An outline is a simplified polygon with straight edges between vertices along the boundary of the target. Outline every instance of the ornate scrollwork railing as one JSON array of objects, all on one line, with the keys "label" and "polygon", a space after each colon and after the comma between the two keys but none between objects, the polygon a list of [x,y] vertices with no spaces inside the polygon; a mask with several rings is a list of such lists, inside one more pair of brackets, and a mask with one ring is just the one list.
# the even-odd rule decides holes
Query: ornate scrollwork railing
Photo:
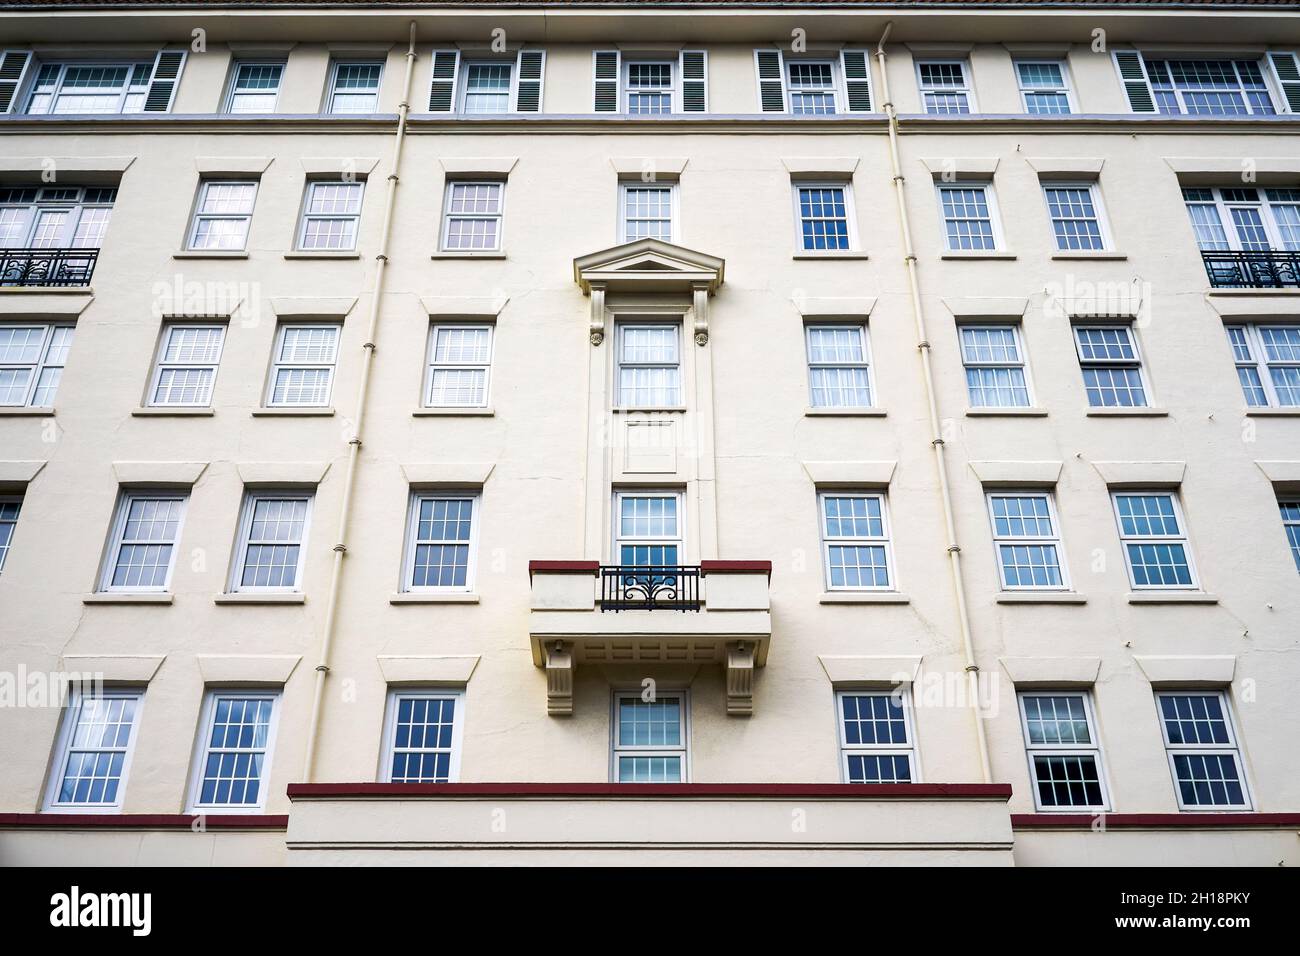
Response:
[{"label": "ornate scrollwork railing", "polygon": [[601,566],[601,610],[616,612],[627,610],[672,610],[684,612],[700,610],[699,586],[700,566]]},{"label": "ornate scrollwork railing", "polygon": [[0,248],[0,286],[15,287],[76,287],[89,285],[100,251],[96,248]]},{"label": "ornate scrollwork railing", "polygon": [[1202,257],[1212,288],[1291,288],[1300,287],[1300,251],[1202,251]]}]

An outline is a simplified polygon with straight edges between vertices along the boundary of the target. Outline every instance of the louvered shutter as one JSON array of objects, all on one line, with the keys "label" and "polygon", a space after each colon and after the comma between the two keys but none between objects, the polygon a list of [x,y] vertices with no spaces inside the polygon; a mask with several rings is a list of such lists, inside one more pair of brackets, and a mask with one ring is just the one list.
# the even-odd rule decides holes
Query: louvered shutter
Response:
[{"label": "louvered shutter", "polygon": [[518,55],[517,69],[516,112],[539,112],[541,106],[544,75],[545,51],[530,49],[520,51]]},{"label": "louvered shutter", "polygon": [[433,57],[428,112],[452,112],[455,106],[460,54],[458,50],[434,50]]},{"label": "louvered shutter", "polygon": [[1156,113],[1157,108],[1145,70],[1141,54],[1133,50],[1117,50],[1112,54],[1131,109],[1134,113]]},{"label": "louvered shutter", "polygon": [[765,112],[786,112],[785,97],[783,59],[781,51],[774,49],[755,50],[755,58],[761,110]]},{"label": "louvered shutter", "polygon": [[594,56],[594,111],[599,112],[619,112],[619,81],[621,65],[621,57],[619,51],[595,51]]},{"label": "louvered shutter", "polygon": [[157,54],[143,109],[146,112],[169,112],[174,101],[180,77],[187,55],[186,50],[162,50]]},{"label": "louvered shutter", "polygon": [[683,112],[707,112],[707,52],[702,50],[683,50],[679,55],[679,72],[681,79],[681,108]]},{"label": "louvered shutter", "polygon": [[19,110],[18,95],[32,57],[31,51],[8,50],[0,54],[0,114]]},{"label": "louvered shutter", "polygon": [[872,106],[870,66],[867,52],[863,50],[841,50],[841,62],[847,97],[847,108],[849,112],[871,112]]},{"label": "louvered shutter", "polygon": [[1268,58],[1279,88],[1282,93],[1287,112],[1295,114],[1300,112],[1300,70],[1297,66],[1297,59],[1295,53],[1277,52],[1269,52]]}]

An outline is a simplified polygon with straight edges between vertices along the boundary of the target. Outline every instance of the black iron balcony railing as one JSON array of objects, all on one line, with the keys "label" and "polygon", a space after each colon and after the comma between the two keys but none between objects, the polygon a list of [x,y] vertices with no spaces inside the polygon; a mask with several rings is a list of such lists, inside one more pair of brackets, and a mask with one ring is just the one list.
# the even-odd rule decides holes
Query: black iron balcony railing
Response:
[{"label": "black iron balcony railing", "polygon": [[97,248],[0,248],[0,286],[15,287],[75,287],[89,285],[99,253]]},{"label": "black iron balcony railing", "polygon": [[1267,251],[1202,251],[1202,256],[1209,279],[1212,288],[1273,288],[1300,287],[1300,251]]},{"label": "black iron balcony railing", "polygon": [[625,610],[656,610],[699,611],[701,606],[699,595],[700,566],[605,566],[600,567],[601,587],[601,610],[617,612]]}]

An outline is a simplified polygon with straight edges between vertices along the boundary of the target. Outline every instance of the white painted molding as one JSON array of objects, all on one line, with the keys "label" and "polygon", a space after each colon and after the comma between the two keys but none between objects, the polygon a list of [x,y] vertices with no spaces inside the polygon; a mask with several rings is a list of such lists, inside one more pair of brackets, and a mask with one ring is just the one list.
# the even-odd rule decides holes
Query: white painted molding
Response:
[{"label": "white painted molding", "polygon": [[274,462],[272,463],[242,463],[237,466],[237,471],[242,482],[248,486],[274,487],[295,486],[318,486],[330,468],[330,462]]},{"label": "white painted molding", "polygon": [[163,486],[192,486],[197,482],[208,466],[208,462],[112,462],[112,468],[119,484],[126,486],[158,485]]},{"label": "white painted molding", "polygon": [[781,161],[792,177],[818,177],[832,179],[851,179],[859,163],[859,157],[782,157]]},{"label": "white painted molding", "polygon": [[367,157],[348,156],[344,157],[301,157],[300,162],[307,178],[339,177],[349,174],[364,180],[373,172],[379,161],[378,157]]},{"label": "white painted molding", "polygon": [[1294,185],[1295,180],[1300,174],[1300,157],[1251,157],[1248,166],[1245,160],[1238,158],[1210,157],[1164,157],[1165,162],[1176,174],[1181,185],[1218,185],[1223,182],[1240,182],[1242,173],[1249,169],[1255,176],[1254,182],[1261,185]]},{"label": "white painted molding", "polygon": [[213,655],[199,654],[196,658],[204,684],[233,686],[264,685],[280,686],[285,684],[301,660],[301,655]]},{"label": "white painted molding", "polygon": [[1300,484],[1300,461],[1256,461],[1255,463],[1270,482],[1276,485],[1295,485]]},{"label": "white painted molding", "polygon": [[897,462],[893,460],[885,461],[805,461],[801,463],[805,472],[817,488],[852,487],[887,487],[892,479]]},{"label": "white painted molding", "polygon": [[1135,656],[1134,660],[1152,686],[1225,686],[1231,683],[1235,672],[1235,655],[1207,655],[1203,656]]},{"label": "white painted molding", "polygon": [[271,42],[257,42],[230,40],[226,44],[232,53],[241,54],[256,54],[287,53],[297,46],[297,41]]},{"label": "white painted molding", "polygon": [[1184,461],[1095,461],[1091,463],[1107,486],[1112,488],[1135,487],[1176,487],[1182,483],[1186,466]]},{"label": "white painted molding", "polygon": [[44,319],[65,320],[78,316],[87,308],[93,299],[92,295],[81,293],[69,295],[33,294],[0,294],[0,319],[20,318],[26,320]]},{"label": "white painted molding", "polygon": [[877,301],[877,297],[795,297],[791,298],[797,310],[806,318],[865,318],[869,316]]},{"label": "white painted molding", "polygon": [[509,301],[509,296],[502,295],[495,297],[427,296],[421,296],[420,301],[423,309],[431,317],[449,317],[472,318],[483,320],[495,320]]},{"label": "white painted molding", "polygon": [[19,182],[41,182],[43,174],[52,170],[64,181],[74,181],[98,183],[117,182],[135,160],[135,156],[88,156],[66,157],[37,156],[33,157],[12,156],[0,158],[0,173]]},{"label": "white painted molding", "polygon": [[1028,308],[1028,297],[946,297],[941,300],[956,319],[982,319],[997,318],[1007,320],[1022,319]]},{"label": "white painted molding", "polygon": [[1100,668],[1100,657],[1041,657],[1025,658],[1001,657],[998,661],[1016,688],[1049,687],[1055,686],[1068,687],[1087,687],[1095,684]]},{"label": "white painted molding", "polygon": [[245,176],[253,178],[260,177],[269,167],[273,161],[273,157],[257,156],[199,156],[194,158],[197,171],[201,176]]},{"label": "white painted molding", "polygon": [[66,672],[74,672],[86,676],[93,676],[108,682],[141,684],[151,682],[165,659],[165,655],[65,655],[61,658],[61,669]]},{"label": "white painted molding", "polygon": [[919,160],[935,179],[941,179],[946,175],[960,179],[992,179],[999,164],[998,157],[946,157],[924,157]]},{"label": "white painted molding", "polygon": [[404,464],[400,466],[406,480],[412,487],[445,488],[472,488],[484,486],[495,467],[495,463],[440,463],[438,464]]},{"label": "white painted molding", "polygon": [[0,484],[25,485],[29,483],[37,476],[47,463],[46,461],[0,461]]},{"label": "white painted molding", "polygon": [[1210,306],[1226,322],[1236,322],[1263,319],[1294,318],[1297,311],[1296,297],[1284,294],[1275,296],[1265,295],[1237,295],[1235,290],[1224,290],[1211,290],[1206,293],[1206,300]]},{"label": "white painted molding", "polygon": [[688,163],[688,157],[611,157],[610,162],[619,179],[629,179],[642,180],[647,173],[653,176],[650,182],[659,180],[672,181],[679,179]]},{"label": "white painted molding", "polygon": [[341,320],[349,316],[357,301],[357,297],[271,297],[270,302],[277,319],[286,320],[330,319]]},{"label": "white painted molding", "polygon": [[376,658],[386,683],[392,685],[409,684],[422,684],[436,686],[463,686],[468,684],[480,660],[479,655],[443,655],[409,656],[381,655]]},{"label": "white painted molding", "polygon": [[889,687],[914,683],[920,671],[922,656],[855,656],[819,655],[818,660],[832,685],[837,687],[868,686]]},{"label": "white painted molding", "polygon": [[969,466],[983,485],[1008,487],[1025,486],[1049,487],[1058,484],[1063,462],[1058,461],[970,461]]},{"label": "white painted molding", "polygon": [[467,176],[472,175],[497,176],[508,176],[518,161],[518,157],[442,157],[440,161],[445,173],[449,175]]},{"label": "white painted molding", "polygon": [[1026,157],[1024,161],[1042,177],[1061,178],[1070,178],[1082,180],[1095,180],[1100,176],[1105,159],[1098,157]]}]

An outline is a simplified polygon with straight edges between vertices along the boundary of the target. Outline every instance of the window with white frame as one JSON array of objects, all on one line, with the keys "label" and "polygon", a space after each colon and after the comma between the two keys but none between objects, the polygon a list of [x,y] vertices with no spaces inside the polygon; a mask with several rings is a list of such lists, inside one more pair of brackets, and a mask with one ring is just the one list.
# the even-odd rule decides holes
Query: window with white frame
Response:
[{"label": "window with white frame", "polygon": [[1226,692],[1178,692],[1156,693],[1163,737],[1181,810],[1250,809],[1251,803],[1241,764],[1239,749]]},{"label": "window with white frame", "polygon": [[947,249],[952,252],[997,250],[1001,245],[1001,232],[996,213],[991,185],[984,183],[969,183],[938,184],[938,191]]},{"label": "window with white frame", "polygon": [[810,387],[810,405],[815,408],[867,408],[873,405],[870,359],[866,326],[854,324],[810,324],[805,327],[806,347]]},{"label": "window with white frame", "polygon": [[[1300,499],[1282,499],[1278,501],[1281,518],[1290,549],[1298,571],[1300,571]],[[0,527],[0,546],[3,546],[4,538],[3,527]],[[0,554],[0,569],[3,565],[3,558]],[[0,513],[3,513],[3,505],[0,505]],[[15,508],[14,514],[16,518],[17,513]]]},{"label": "window with white frame", "polygon": [[1029,387],[1019,328],[1013,323],[994,325],[964,325],[959,328],[962,359],[965,370],[970,404],[972,408],[1004,408],[1027,407],[1031,405]]},{"label": "window with white frame", "polygon": [[0,407],[52,408],[74,334],[74,326],[70,324],[36,325],[16,325],[2,324],[0,328]]},{"label": "window with white frame", "polygon": [[232,70],[232,76],[225,111],[231,114],[266,114],[275,112],[285,66],[284,62],[236,61]]},{"label": "window with white frame", "polygon": [[1018,85],[1026,113],[1032,115],[1062,115],[1072,113],[1071,96],[1066,66],[1064,60],[1016,60],[1015,66]]},{"label": "window with white frame", "polygon": [[404,581],[404,590],[411,591],[439,590],[468,592],[472,589],[474,578],[479,494],[469,492],[446,493],[414,492],[412,496],[408,524]]},{"label": "window with white frame", "polygon": [[493,326],[487,323],[465,324],[438,324],[431,325],[424,403],[426,407],[487,407],[492,356]]},{"label": "window with white frame", "polygon": [[383,63],[376,61],[353,62],[337,61],[332,66],[327,112],[335,114],[367,114],[376,112],[383,67]]},{"label": "window with white frame", "polygon": [[313,494],[306,491],[287,491],[259,490],[246,493],[240,519],[238,541],[230,587],[232,592],[267,591],[295,592],[301,590],[303,558]]},{"label": "window with white frame", "polygon": [[487,114],[506,113],[510,111],[513,72],[515,61],[489,60],[485,61],[466,61],[462,67],[464,80],[461,105],[461,112],[468,114]]},{"label": "window with white frame", "polygon": [[1300,325],[1250,324],[1226,326],[1226,331],[1246,403],[1249,407],[1300,407]]},{"label": "window with white frame", "polygon": [[1060,550],[1060,538],[1054,502],[1051,493],[1044,492],[992,492],[987,497],[1003,590],[1065,590],[1069,585]]},{"label": "window with white frame", "polygon": [[1096,183],[1044,183],[1043,188],[1057,249],[1063,251],[1101,251],[1109,248],[1108,235],[1100,209],[1100,199]]},{"label": "window with white frame", "polygon": [[165,592],[169,587],[189,492],[152,491],[142,490],[122,493],[116,508],[99,589],[105,591]]},{"label": "window with white frame", "polygon": [[22,495],[5,495],[0,497],[0,573],[3,571],[10,549],[23,502]]},{"label": "window with white frame", "polygon": [[256,181],[203,180],[200,185],[189,236],[188,248],[192,250],[244,250],[246,246],[258,185]]},{"label": "window with white frame", "polygon": [[680,492],[652,491],[615,493],[615,535],[613,554],[619,565],[626,567],[671,567],[679,565],[683,545],[681,508],[682,496]]},{"label": "window with white frame", "polygon": [[340,329],[336,324],[285,324],[278,327],[274,348],[273,360],[266,401],[267,407],[286,408],[322,408],[330,405]]},{"label": "window with white frame", "polygon": [[619,184],[619,194],[621,217],[620,242],[629,242],[645,238],[651,238],[673,243],[675,236],[675,224],[676,186],[670,183],[651,183],[629,182]]},{"label": "window with white frame", "polygon": [[893,691],[868,691],[848,690],[836,692],[842,769],[845,783],[916,783],[919,777],[912,729],[911,696],[907,688],[901,687]]},{"label": "window with white frame", "polygon": [[971,93],[967,77],[967,63],[962,60],[922,60],[917,62],[917,73],[920,93],[924,110],[928,114],[967,114],[971,112]]},{"label": "window with white frame", "polygon": [[27,103],[27,114],[63,114],[138,113],[144,110],[155,63],[151,60],[144,62],[46,62],[39,64]]},{"label": "window with white frame", "polygon": [[104,812],[116,810],[121,806],[144,693],[142,689],[117,689],[90,692],[74,686],[61,725],[45,806],[49,811]]},{"label": "window with white frame", "polygon": [[804,251],[849,250],[855,246],[855,231],[851,209],[851,192],[848,183],[797,183],[793,186],[797,229],[797,248]]},{"label": "window with white frame", "polygon": [[463,727],[464,691],[457,689],[404,689],[390,689],[387,699],[381,772],[381,781],[395,783],[449,783],[458,780]]},{"label": "window with white frame", "polygon": [[1290,188],[1222,187],[1184,187],[1182,191],[1199,247],[1203,251],[1300,251],[1300,189]]},{"label": "window with white frame", "polygon": [[1272,115],[1276,112],[1259,60],[1203,59],[1172,59],[1164,60],[1145,58],[1146,71],[1157,107],[1161,113],[1197,115]]},{"label": "window with white frame", "polygon": [[1175,493],[1160,491],[1113,492],[1113,501],[1131,584],[1136,589],[1195,589],[1197,585],[1180,508]]},{"label": "window with white frame", "polygon": [[658,693],[647,701],[641,691],[614,694],[613,745],[613,781],[617,783],[675,783],[688,781],[688,742],[687,701],[685,693]]},{"label": "window with white frame", "polygon": [[787,84],[790,112],[799,115],[828,115],[837,113],[837,70],[834,60],[804,60],[787,58],[785,63],[787,72]]},{"label": "window with white frame", "polygon": [[673,113],[673,97],[675,89],[674,61],[648,61],[624,60],[626,112],[631,115],[657,115]]},{"label": "window with white frame", "polygon": [[1090,693],[1071,691],[1036,691],[1018,693],[1022,727],[1037,809],[1050,811],[1086,809],[1103,810],[1109,806]]},{"label": "window with white frame", "polygon": [[443,249],[449,251],[495,251],[501,249],[501,238],[505,183],[500,181],[448,181],[446,189],[444,212]]},{"label": "window with white frame", "polygon": [[1073,332],[1089,406],[1098,408],[1145,407],[1149,405],[1140,352],[1132,328],[1124,325],[1088,326],[1075,325]]},{"label": "window with white frame", "polygon": [[297,249],[304,250],[348,251],[356,248],[364,185],[361,181],[309,181],[304,201]]},{"label": "window with white frame", "polygon": [[266,692],[210,690],[205,696],[188,807],[189,812],[256,811],[265,805],[281,695],[279,691]]},{"label": "window with white frame", "polygon": [[680,407],[682,403],[680,339],[680,323],[658,323],[634,321],[622,321],[617,324],[616,407],[647,409]]},{"label": "window with white frame", "polygon": [[208,407],[211,403],[213,388],[222,353],[225,331],[225,325],[200,325],[186,323],[164,325],[149,394],[149,406]]},{"label": "window with white frame", "polygon": [[[12,249],[97,248],[101,246],[111,215],[117,192],[116,187],[51,186],[47,187],[0,187],[0,247]],[[17,280],[0,273],[0,285],[17,284]]]},{"label": "window with white frame", "polygon": [[894,585],[891,569],[892,559],[885,499],[882,493],[823,492],[818,495],[821,519],[822,545],[828,590],[892,590]]}]

